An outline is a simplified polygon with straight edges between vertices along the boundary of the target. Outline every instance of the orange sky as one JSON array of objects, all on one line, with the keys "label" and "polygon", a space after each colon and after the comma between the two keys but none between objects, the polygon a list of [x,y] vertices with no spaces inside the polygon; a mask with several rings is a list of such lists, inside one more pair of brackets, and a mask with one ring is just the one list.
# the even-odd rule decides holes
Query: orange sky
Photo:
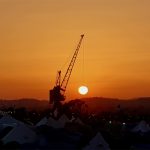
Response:
[{"label": "orange sky", "polygon": [[[80,34],[84,33],[85,35],[69,84],[66,91],[67,99],[84,97],[78,94],[77,89],[80,85],[85,84],[89,87],[89,92],[87,96],[101,96],[108,97],[129,98],[141,96],[150,96],[150,8],[150,0],[58,0],[0,0],[0,98],[4,98],[8,99],[29,97],[43,99],[48,99],[48,90],[54,87],[57,70],[62,69],[63,74],[65,73],[67,65],[63,66],[66,61],[73,53],[80,38]],[[83,81],[83,50],[84,52],[84,83]]]}]

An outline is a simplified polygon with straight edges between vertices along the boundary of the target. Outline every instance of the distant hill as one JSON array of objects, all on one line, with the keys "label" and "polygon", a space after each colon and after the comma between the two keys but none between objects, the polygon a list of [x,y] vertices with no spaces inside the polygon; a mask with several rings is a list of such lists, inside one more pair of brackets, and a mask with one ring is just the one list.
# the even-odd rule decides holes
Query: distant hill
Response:
[{"label": "distant hill", "polygon": [[32,109],[37,110],[42,110],[50,107],[49,102],[45,100],[29,99],[19,99],[17,100],[0,100],[0,108],[5,108],[12,107],[19,108],[24,107],[28,109],[29,110],[34,110]]},{"label": "distant hill", "polygon": [[132,99],[125,99],[127,100],[119,99],[108,98],[98,97],[92,97],[94,98],[89,98],[81,99],[89,106],[87,107],[91,110],[90,111],[98,112],[103,111],[109,111],[124,110],[128,110],[133,111],[137,110],[138,112],[149,113],[150,113],[150,97],[144,97]]},{"label": "distant hill", "polygon": [[[110,98],[98,97],[91,97],[93,98],[88,98],[80,99],[80,101],[84,101],[86,105],[87,105],[90,112],[96,112],[109,111],[124,110],[136,111],[140,112],[149,113],[150,115],[150,97],[144,97],[132,99],[125,100],[121,99]],[[45,109],[50,108],[50,105],[48,101],[46,100],[28,99],[21,99],[17,100],[0,100],[0,108],[4,108],[13,107],[17,108],[24,107],[28,109],[29,110],[35,109],[36,110],[41,110]],[[72,101],[77,101],[75,100],[71,100],[70,102],[66,102],[71,104]]]}]

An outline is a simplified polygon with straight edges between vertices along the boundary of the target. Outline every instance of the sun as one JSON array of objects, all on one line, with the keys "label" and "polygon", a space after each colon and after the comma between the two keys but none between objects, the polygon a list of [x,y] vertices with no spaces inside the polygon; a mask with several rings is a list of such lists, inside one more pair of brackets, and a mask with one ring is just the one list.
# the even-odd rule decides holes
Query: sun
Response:
[{"label": "sun", "polygon": [[82,95],[84,95],[88,93],[88,87],[86,86],[81,86],[78,88],[78,92]]}]

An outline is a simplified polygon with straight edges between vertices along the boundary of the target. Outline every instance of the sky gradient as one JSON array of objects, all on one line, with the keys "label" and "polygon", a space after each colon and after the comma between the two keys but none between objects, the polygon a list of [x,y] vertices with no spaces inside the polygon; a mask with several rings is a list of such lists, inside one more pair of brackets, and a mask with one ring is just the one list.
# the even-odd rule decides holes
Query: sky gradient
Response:
[{"label": "sky gradient", "polygon": [[[86,34],[80,49],[78,57],[69,82],[66,93],[67,99],[78,98],[85,97],[78,94],[78,87],[84,84],[89,87],[89,93],[85,96],[97,96],[121,98],[130,98],[144,96],[150,96],[150,8],[150,0],[60,0],[0,0],[0,98],[8,99],[23,98],[29,98],[48,99],[48,90],[54,87],[56,76],[56,72],[61,69],[63,74],[64,74],[68,65],[66,62],[68,59],[68,63],[78,43],[81,34]],[[83,56],[84,58],[84,66],[83,63]]]}]

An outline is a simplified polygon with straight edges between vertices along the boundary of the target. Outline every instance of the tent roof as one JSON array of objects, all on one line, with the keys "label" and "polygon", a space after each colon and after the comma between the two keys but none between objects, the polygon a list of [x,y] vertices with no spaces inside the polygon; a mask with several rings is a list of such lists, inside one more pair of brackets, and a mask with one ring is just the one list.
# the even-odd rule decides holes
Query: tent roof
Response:
[{"label": "tent roof", "polygon": [[100,144],[107,146],[108,146],[108,145],[102,136],[100,132],[98,132],[94,138],[93,136],[93,138],[89,143],[92,145],[96,145],[96,146]]},{"label": "tent roof", "polygon": [[150,131],[150,127],[149,124],[148,124],[143,120],[137,124],[132,130],[132,132],[139,132],[140,131],[144,133],[145,132],[149,132]]},{"label": "tent roof", "polygon": [[64,128],[64,127],[67,121],[68,123],[70,121],[66,115],[62,115],[58,120],[56,120],[50,117],[47,122],[47,125],[52,127],[55,128]]},{"label": "tent roof", "polygon": [[14,118],[13,118],[10,116],[3,116],[0,120],[0,125],[7,126],[15,126],[19,124],[25,124],[23,122],[19,121]]},{"label": "tent roof", "polygon": [[21,124],[15,127],[2,139],[4,143],[9,143],[7,142],[15,141],[21,144],[26,143],[30,143],[34,141],[36,137],[36,133],[26,126],[26,125]]},{"label": "tent roof", "polygon": [[41,119],[36,125],[37,126],[46,125],[48,121],[49,120],[45,117]]},{"label": "tent roof", "polygon": [[100,132],[98,132],[95,137],[93,137],[89,143],[83,150],[92,150],[90,149],[95,150],[110,150],[109,147],[108,143],[105,141]]},{"label": "tent roof", "polygon": [[75,119],[75,122],[80,124],[83,125],[84,125],[83,121],[79,118]]}]

